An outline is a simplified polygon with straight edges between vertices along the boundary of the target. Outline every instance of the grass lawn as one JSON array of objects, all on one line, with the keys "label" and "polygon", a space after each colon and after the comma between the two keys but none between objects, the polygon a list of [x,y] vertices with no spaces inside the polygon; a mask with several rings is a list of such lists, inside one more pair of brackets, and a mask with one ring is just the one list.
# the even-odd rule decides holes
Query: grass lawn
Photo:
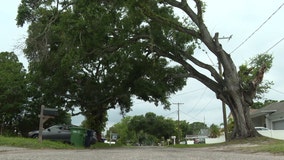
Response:
[{"label": "grass lawn", "polygon": [[[284,140],[279,140],[263,137],[257,137],[255,138],[250,138],[246,139],[234,140],[228,142],[216,144],[204,144],[184,145],[178,144],[174,146],[170,146],[168,147],[183,148],[206,148],[210,149],[210,147],[218,150],[232,151],[237,152],[237,151],[253,153],[258,152],[267,152],[276,154],[280,154],[284,155]],[[8,137],[0,136],[0,146],[4,146],[19,147],[37,149],[83,149],[83,147],[76,147],[69,144],[65,144],[61,142],[57,142],[45,140],[40,144],[37,139],[26,138],[18,137]],[[123,147],[123,145],[117,144],[111,144],[111,145],[104,143],[96,143],[89,148],[93,149],[108,148],[112,148]]]},{"label": "grass lawn", "polygon": [[244,151],[255,152],[267,152],[272,153],[283,154],[284,156],[284,142],[283,140],[279,140],[265,137],[255,137],[257,138],[252,138],[241,140],[235,140],[231,142],[228,142],[228,144],[242,144],[246,145],[247,144],[251,147],[244,147],[243,149]]},{"label": "grass lawn", "polygon": [[265,137],[255,137],[257,138],[238,139],[227,142],[216,144],[203,144],[185,145],[181,145],[179,144],[172,147],[179,148],[210,148],[211,147],[218,150],[231,151],[237,151],[253,153],[258,152],[266,152],[276,154],[283,154],[284,156],[284,141],[282,140],[273,139]]},{"label": "grass lawn", "polygon": [[41,143],[37,140],[39,139],[26,138],[18,137],[10,137],[0,136],[0,146],[4,146],[19,147],[27,148],[40,149],[46,148],[55,149],[74,149],[75,147],[71,145],[62,143],[63,142],[57,142],[45,140]]},{"label": "grass lawn", "polygon": [[[10,137],[0,136],[0,146],[20,147],[26,148],[39,149],[84,149],[84,147],[76,147],[72,145],[68,144],[65,144],[61,142],[52,141],[48,140],[43,140],[41,144],[38,140],[38,139],[27,138],[19,137]],[[109,148],[113,148],[122,147],[122,145],[118,144],[114,144],[108,145],[110,144],[102,143],[99,142],[91,146],[90,149]]]}]

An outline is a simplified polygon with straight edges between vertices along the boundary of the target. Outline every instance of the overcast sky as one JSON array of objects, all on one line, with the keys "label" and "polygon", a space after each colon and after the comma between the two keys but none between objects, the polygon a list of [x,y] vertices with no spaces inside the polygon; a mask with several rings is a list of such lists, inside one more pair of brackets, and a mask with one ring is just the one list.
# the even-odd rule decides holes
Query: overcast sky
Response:
[{"label": "overcast sky", "polygon": [[[273,81],[274,85],[270,91],[266,96],[267,99],[280,100],[284,100],[284,78],[283,74],[284,64],[284,41],[280,40],[284,38],[284,7],[282,7],[284,1],[276,0],[237,0],[211,0],[207,2],[206,12],[204,16],[207,26],[212,35],[216,32],[219,32],[220,37],[228,37],[232,35],[231,40],[220,40],[224,49],[231,55],[237,67],[251,58],[272,48],[269,52],[274,56],[273,66],[269,73],[263,79]],[[178,108],[176,103],[180,103],[180,119],[190,122],[204,122],[209,125],[213,123],[218,125],[223,122],[222,115],[221,101],[217,100],[215,94],[194,79],[189,79],[185,88],[176,94],[171,96],[170,101],[172,104],[171,110],[163,110],[162,106],[155,107],[153,104],[146,103],[135,99],[132,111],[127,114],[128,116],[141,115],[150,112],[177,120],[178,116],[177,112]],[[5,51],[14,51],[19,57],[20,61],[27,65],[27,63],[22,53],[19,49],[15,49],[23,42],[26,34],[26,26],[23,28],[17,28],[15,19],[17,14],[17,10],[20,0],[13,0],[9,1],[0,1],[0,19],[1,23],[0,40],[0,52]],[[111,110],[108,112],[109,116],[108,127],[120,121],[121,117],[119,110]],[[213,65],[216,64],[215,58],[208,53],[209,57],[203,51],[197,51],[196,55],[206,62]],[[79,125],[83,118],[79,116],[73,118],[72,123]],[[274,46],[278,41],[278,45]]]}]

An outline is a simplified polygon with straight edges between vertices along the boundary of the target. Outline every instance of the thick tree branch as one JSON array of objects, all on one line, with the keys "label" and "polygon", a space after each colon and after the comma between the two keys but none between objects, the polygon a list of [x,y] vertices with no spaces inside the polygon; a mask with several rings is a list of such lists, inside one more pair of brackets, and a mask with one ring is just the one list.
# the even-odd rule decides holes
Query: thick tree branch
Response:
[{"label": "thick tree branch", "polygon": [[194,0],[196,4],[198,12],[196,14],[189,6],[187,2],[187,0],[183,0],[180,2],[179,2],[175,0],[166,0],[164,1],[172,6],[179,8],[185,12],[198,27],[200,23],[200,19],[199,17],[200,15],[202,20],[202,3],[198,0]]},{"label": "thick tree branch", "polygon": [[219,73],[210,65],[204,63],[200,61],[191,55],[185,54],[186,58],[190,60],[192,62],[198,66],[207,70],[210,72],[212,77],[214,77],[215,80],[219,83],[224,83],[221,81],[223,81]]},{"label": "thick tree branch", "polygon": [[196,70],[193,66],[188,63],[178,54],[172,54],[156,46],[153,46],[154,51],[160,56],[166,57],[171,59],[180,64],[184,66],[187,71],[188,71],[189,77],[196,79],[209,88],[216,93],[220,93],[219,88],[223,88],[219,86],[219,84],[214,81]]}]

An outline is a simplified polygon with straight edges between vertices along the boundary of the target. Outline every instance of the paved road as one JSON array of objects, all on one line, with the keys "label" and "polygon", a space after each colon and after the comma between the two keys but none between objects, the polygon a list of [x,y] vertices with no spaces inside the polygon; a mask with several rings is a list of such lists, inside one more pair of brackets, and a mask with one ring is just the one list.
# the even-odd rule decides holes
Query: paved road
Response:
[{"label": "paved road", "polygon": [[245,153],[223,151],[208,149],[189,149],[191,148],[183,149],[170,148],[158,147],[144,147],[122,148],[112,149],[74,150],[58,150],[42,149],[36,150],[19,148],[3,147],[0,146],[0,160],[95,160],[158,160],[283,160],[284,156],[277,156],[266,153],[255,153],[251,154]]}]

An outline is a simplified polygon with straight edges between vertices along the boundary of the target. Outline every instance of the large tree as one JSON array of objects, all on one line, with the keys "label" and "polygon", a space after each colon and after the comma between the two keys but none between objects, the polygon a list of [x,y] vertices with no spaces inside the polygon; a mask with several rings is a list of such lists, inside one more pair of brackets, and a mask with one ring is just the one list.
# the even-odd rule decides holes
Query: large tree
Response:
[{"label": "large tree", "polygon": [[[212,36],[208,30],[203,20],[204,4],[201,0],[194,0],[191,2],[184,0],[179,1],[171,0],[163,0],[159,1],[151,0],[146,1],[129,1],[125,2],[125,6],[127,6],[127,15],[134,14],[145,18],[140,24],[140,26],[149,28],[148,37],[144,39],[149,41],[149,49],[152,54],[166,57],[182,65],[187,71],[190,77],[196,79],[213,91],[216,95],[216,97],[228,105],[234,118],[234,129],[232,134],[232,138],[241,138],[258,136],[250,118],[250,107],[253,103],[258,88],[262,81],[264,73],[271,67],[265,64],[261,64],[253,74],[249,74],[252,76],[249,81],[245,81],[248,85],[244,88],[242,79],[230,55],[224,50],[219,42],[219,34],[216,33]],[[216,58],[223,71],[223,75],[220,75],[218,70],[211,65],[203,62],[197,59],[194,54],[194,46],[198,45],[198,43],[204,44]],[[179,9],[188,17],[182,22],[178,21],[173,15],[174,14],[173,9]],[[205,75],[201,70],[205,70],[210,73]]]},{"label": "large tree", "polygon": [[[148,57],[165,58],[169,59],[181,65],[187,72],[188,76],[199,81],[215,93],[216,97],[228,105],[234,118],[234,129],[232,137],[237,138],[253,137],[257,135],[250,118],[249,111],[255,97],[257,89],[262,81],[264,73],[270,68],[266,65],[260,65],[252,76],[247,83],[246,87],[243,87],[243,81],[230,55],[224,50],[219,42],[218,33],[211,35],[206,26],[203,19],[203,14],[205,9],[204,4],[201,0],[194,0],[190,1],[184,0],[179,1],[175,0],[147,0],[143,1],[133,0],[101,1],[62,1],[40,3],[26,0],[22,0],[22,4],[19,8],[18,21],[18,25],[23,25],[24,22],[32,22],[33,29],[30,26],[30,35],[37,33],[42,33],[30,39],[34,52],[30,52],[29,57],[46,57],[50,55],[50,51],[55,49],[64,44],[60,49],[61,51],[76,52],[83,49],[87,53],[86,56],[92,60],[94,53],[111,53],[119,51],[132,56],[136,54],[147,55]],[[194,50],[200,43],[204,44],[211,52],[215,57],[223,71],[221,76],[218,70],[211,65],[198,60],[194,54]],[[58,40],[59,35],[56,31],[58,27],[51,30],[52,26],[63,18],[58,15],[69,12],[72,13],[65,17],[63,22],[69,25],[64,27],[65,34],[61,34],[61,37],[68,37],[65,41]],[[182,20],[175,15],[174,9],[182,11],[186,18]],[[49,38],[56,38],[50,44]],[[91,32],[92,28],[96,28],[97,32]],[[75,47],[71,50],[69,50],[70,45]],[[89,46],[96,46],[99,47],[95,49]],[[38,41],[37,37],[44,37]],[[210,74],[204,74],[203,70]],[[69,37],[70,33],[74,37]],[[46,12],[47,9],[52,12]],[[79,28],[76,30],[71,30],[75,28]],[[87,42],[84,38],[88,38]]]},{"label": "large tree", "polygon": [[[145,53],[141,54],[147,43],[132,43],[140,39],[137,37],[133,37],[126,41],[123,37],[129,37],[129,32],[119,32],[121,26],[125,27],[130,26],[128,21],[120,21],[116,8],[112,8],[97,2],[79,1],[67,3],[69,1],[50,3],[52,1],[39,2],[24,0],[19,7],[17,20],[19,25],[23,25],[24,21],[30,23],[28,31],[29,35],[26,41],[27,46],[24,51],[30,62],[30,73],[34,79],[33,83],[41,93],[38,97],[42,103],[65,108],[73,111],[77,106],[87,119],[87,125],[100,133],[103,129],[107,120],[107,109],[120,107],[122,113],[127,112],[131,109],[132,103],[132,98],[135,96],[140,99],[158,104],[160,102],[167,108],[169,107],[168,96],[180,89],[185,85],[187,75],[183,68],[170,65],[166,59],[150,55]],[[124,29],[128,31],[129,27]]]},{"label": "large tree", "polygon": [[17,56],[12,52],[1,52],[0,55],[0,118],[1,132],[12,133],[16,130],[17,132],[19,128],[19,121],[22,114],[25,108],[25,105],[27,101],[26,90],[26,72],[24,68],[22,63],[20,63]]}]

